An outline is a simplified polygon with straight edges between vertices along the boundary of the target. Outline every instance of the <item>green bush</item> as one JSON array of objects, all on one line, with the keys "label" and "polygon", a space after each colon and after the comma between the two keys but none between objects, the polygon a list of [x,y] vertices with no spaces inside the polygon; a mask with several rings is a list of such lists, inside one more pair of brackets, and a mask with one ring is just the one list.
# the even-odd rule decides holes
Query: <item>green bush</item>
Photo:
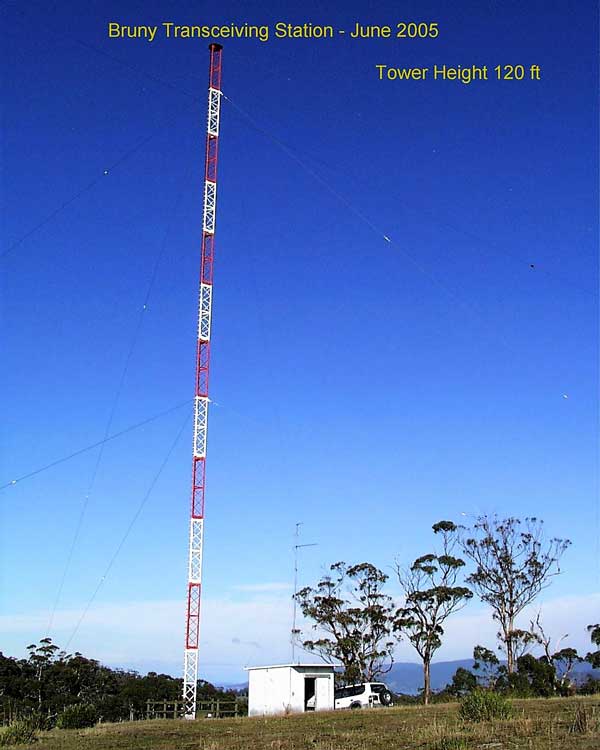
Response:
[{"label": "green bush", "polygon": [[464,721],[477,722],[488,721],[494,719],[506,719],[511,717],[513,713],[512,705],[506,697],[498,693],[480,690],[476,690],[461,700],[459,712],[460,716]]},{"label": "green bush", "polygon": [[58,717],[56,724],[57,727],[63,729],[77,729],[94,726],[98,720],[98,714],[97,710],[93,705],[83,704],[77,704],[75,705],[67,706]]},{"label": "green bush", "polygon": [[55,724],[55,717],[35,712],[30,714],[24,719],[34,730],[43,731],[51,730]]},{"label": "green bush", "polygon": [[462,738],[458,737],[443,737],[435,746],[435,750],[468,750],[468,744],[466,740]]},{"label": "green bush", "polygon": [[36,730],[35,723],[26,719],[15,721],[7,727],[0,729],[0,746],[7,746],[33,743],[36,739]]}]

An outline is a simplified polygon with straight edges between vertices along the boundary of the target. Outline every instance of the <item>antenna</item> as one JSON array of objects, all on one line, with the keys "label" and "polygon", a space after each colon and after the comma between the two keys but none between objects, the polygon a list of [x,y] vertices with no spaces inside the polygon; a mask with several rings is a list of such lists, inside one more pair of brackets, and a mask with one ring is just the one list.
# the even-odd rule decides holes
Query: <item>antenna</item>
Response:
[{"label": "antenna", "polygon": [[198,328],[196,363],[193,450],[187,600],[183,688],[184,715],[186,719],[195,720],[200,622],[200,607],[204,521],[205,466],[209,396],[208,391],[210,351],[214,240],[216,213],[218,142],[221,95],[221,45],[213,43],[209,45],[210,54],[207,128],[206,135],[204,196],[201,253]]},{"label": "antenna", "polygon": [[291,633],[291,661],[294,662],[295,656],[295,644],[296,638],[300,631],[296,626],[297,612],[297,603],[296,598],[298,582],[298,550],[307,547],[318,546],[318,543],[299,544],[300,526],[304,524],[301,522],[295,523],[295,535],[294,533],[295,543],[293,548],[294,552],[294,585],[293,608],[293,617]]}]

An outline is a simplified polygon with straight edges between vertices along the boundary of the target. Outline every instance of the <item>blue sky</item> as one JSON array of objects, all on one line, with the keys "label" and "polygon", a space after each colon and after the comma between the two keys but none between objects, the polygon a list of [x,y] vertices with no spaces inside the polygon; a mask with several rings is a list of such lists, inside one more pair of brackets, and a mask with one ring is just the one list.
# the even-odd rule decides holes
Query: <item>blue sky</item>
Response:
[{"label": "blue sky", "polygon": [[[544,595],[554,618],[565,601],[577,601],[582,621],[599,610],[597,443],[597,168],[597,22],[594,4],[491,2],[409,2],[402,5],[346,3],[343,10],[308,2],[281,6],[225,2],[218,5],[153,2],[78,6],[63,1],[52,10],[8,3],[4,14],[4,247],[15,247],[3,260],[4,374],[1,484],[102,438],[129,351],[135,342],[110,431],[120,430],[192,398],[195,340],[207,53],[204,40],[110,40],[105,30],[109,21],[134,24],[308,21],[350,29],[357,19],[372,24],[411,20],[438,21],[438,40],[240,40],[225,42],[223,91],[236,106],[223,101],[213,325],[204,591],[204,674],[212,679],[237,679],[245,663],[286,657],[294,523],[303,521],[303,541],[319,543],[302,554],[301,583],[312,583],[331,562],[369,560],[383,567],[428,552],[434,521],[482,512],[542,516],[550,534],[572,538],[562,575]],[[179,668],[186,569],[191,419],[70,646],[122,666]],[[94,450],[0,492],[2,650],[20,656],[29,642],[44,635],[98,453]],[[56,612],[54,638],[64,646],[182,424],[185,407],[106,445]],[[540,82],[379,82],[374,66],[505,64],[541,65]],[[469,655],[472,630],[465,619],[448,656]],[[137,337],[138,319],[157,263],[156,275]],[[487,617],[474,603],[463,617]]]}]

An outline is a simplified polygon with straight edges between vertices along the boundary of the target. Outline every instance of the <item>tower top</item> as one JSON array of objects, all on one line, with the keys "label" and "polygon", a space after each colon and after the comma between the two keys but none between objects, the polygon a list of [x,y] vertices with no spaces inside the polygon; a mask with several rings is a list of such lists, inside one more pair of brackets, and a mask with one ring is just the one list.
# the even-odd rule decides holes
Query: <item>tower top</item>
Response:
[{"label": "tower top", "polygon": [[219,51],[223,49],[222,45],[217,43],[213,43],[209,44],[209,50],[212,51]]}]

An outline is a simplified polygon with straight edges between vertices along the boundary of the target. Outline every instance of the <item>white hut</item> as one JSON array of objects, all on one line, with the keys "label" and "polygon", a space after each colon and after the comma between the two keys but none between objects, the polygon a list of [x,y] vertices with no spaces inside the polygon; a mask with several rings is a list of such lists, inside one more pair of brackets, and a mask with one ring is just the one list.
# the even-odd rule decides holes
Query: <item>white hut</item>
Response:
[{"label": "white hut", "polygon": [[248,711],[250,716],[274,715],[292,712],[296,713],[314,710],[318,711],[334,709],[334,666],[322,664],[301,664],[300,663],[246,668],[249,674],[249,686]]}]

